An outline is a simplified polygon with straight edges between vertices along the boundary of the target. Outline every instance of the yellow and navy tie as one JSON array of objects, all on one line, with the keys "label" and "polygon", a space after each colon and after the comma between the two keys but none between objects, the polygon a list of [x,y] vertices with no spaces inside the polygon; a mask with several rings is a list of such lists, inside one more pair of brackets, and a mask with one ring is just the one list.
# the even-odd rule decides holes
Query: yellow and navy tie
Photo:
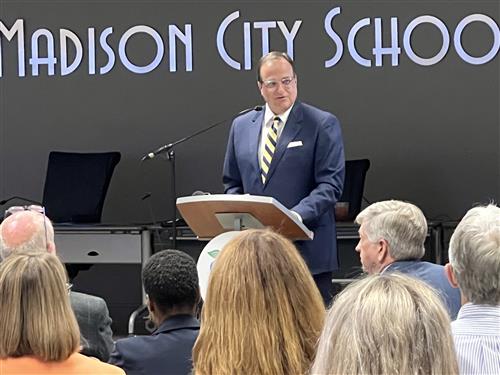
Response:
[{"label": "yellow and navy tie", "polygon": [[266,180],[274,153],[276,148],[278,136],[278,128],[280,121],[281,121],[279,117],[274,117],[272,126],[269,129],[265,140],[265,144],[263,149],[261,163],[261,173],[262,183],[265,184]]}]

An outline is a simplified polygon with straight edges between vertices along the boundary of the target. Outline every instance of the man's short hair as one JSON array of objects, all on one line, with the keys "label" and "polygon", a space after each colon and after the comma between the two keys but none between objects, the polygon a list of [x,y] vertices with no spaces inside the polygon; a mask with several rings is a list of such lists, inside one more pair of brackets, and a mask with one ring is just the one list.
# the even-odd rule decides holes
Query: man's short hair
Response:
[{"label": "man's short hair", "polygon": [[421,259],[425,253],[424,243],[427,235],[427,221],[422,211],[416,206],[410,203],[396,200],[388,200],[375,203],[369,206],[360,213],[355,219],[356,223],[362,225],[368,238],[372,242],[376,242],[384,238],[388,243],[388,251],[390,256],[396,260],[412,260]]},{"label": "man's short hair", "polygon": [[476,304],[499,305],[500,301],[500,208],[491,204],[487,206],[476,207],[469,210],[457,226],[451,238],[449,248],[449,259],[462,293],[468,301]]},{"label": "man's short hair", "polygon": [[[32,211],[22,211],[13,214],[5,219],[0,226],[0,259],[4,259],[14,252],[29,251],[48,251],[48,243],[54,243],[54,229],[52,223],[47,217],[40,213]],[[17,221],[23,215],[24,223],[26,224],[26,219],[31,220],[31,225],[22,225],[24,226],[16,225],[17,235],[22,235],[21,231],[28,231],[25,233],[30,234],[29,238],[25,241],[14,244],[9,242],[9,238],[4,238],[3,232],[8,226],[13,225],[12,221]]]},{"label": "man's short hair", "polygon": [[266,62],[272,60],[280,59],[280,58],[284,59],[291,65],[294,76],[296,76],[295,66],[293,61],[289,55],[287,53],[283,52],[276,51],[272,51],[261,57],[258,62],[256,67],[257,79],[258,82],[262,83],[262,79],[260,73],[262,65]]},{"label": "man's short hair", "polygon": [[199,297],[199,283],[196,265],[192,257],[185,253],[177,250],[163,250],[153,255],[147,262],[142,272],[142,277],[145,291],[148,295],[149,299],[153,301],[162,312],[166,312],[174,308],[189,308],[193,307],[197,304]]}]

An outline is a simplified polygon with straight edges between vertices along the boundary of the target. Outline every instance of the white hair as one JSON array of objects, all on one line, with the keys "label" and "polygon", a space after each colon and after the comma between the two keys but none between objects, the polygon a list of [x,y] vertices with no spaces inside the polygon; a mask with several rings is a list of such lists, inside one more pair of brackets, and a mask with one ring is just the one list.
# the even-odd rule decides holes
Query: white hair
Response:
[{"label": "white hair", "polygon": [[[54,230],[51,221],[45,216],[39,213],[27,211],[22,212],[13,214],[13,215],[5,220],[0,226],[0,253],[1,259],[5,259],[14,252],[37,251],[47,251],[49,244],[54,243]],[[32,217],[35,230],[33,232],[29,239],[19,244],[14,245],[6,242],[2,234],[2,228],[4,225],[8,225],[10,220],[15,220],[15,215],[28,214]]]},{"label": "white hair", "polygon": [[369,206],[360,213],[355,219],[356,223],[363,225],[364,230],[368,238],[372,242],[376,242],[384,238],[388,243],[388,251],[390,256],[396,260],[401,260],[420,259],[424,256],[425,252],[424,242],[427,235],[427,221],[422,211],[416,206],[410,203],[396,200],[388,200],[375,203]]},{"label": "white hair", "polygon": [[500,208],[493,204],[477,207],[470,209],[463,218],[456,228],[451,238],[449,248],[449,259],[462,293],[468,301],[476,304],[499,305],[500,301]]}]

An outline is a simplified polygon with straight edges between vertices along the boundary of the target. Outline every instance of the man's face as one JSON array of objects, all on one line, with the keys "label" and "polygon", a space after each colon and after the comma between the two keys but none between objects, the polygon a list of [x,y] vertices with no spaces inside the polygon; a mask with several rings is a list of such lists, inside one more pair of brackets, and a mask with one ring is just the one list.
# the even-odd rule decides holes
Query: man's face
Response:
[{"label": "man's face", "polygon": [[[260,75],[262,82],[257,82],[262,96],[274,114],[280,114],[288,110],[293,104],[297,97],[297,82],[291,65],[283,58],[279,58],[266,61],[260,68]],[[284,82],[289,84],[285,86]]]},{"label": "man's face", "polygon": [[358,234],[359,232],[360,239],[355,249],[359,253],[363,271],[369,274],[373,274],[379,272],[382,267],[381,258],[383,254],[383,250],[381,244],[378,242],[371,242],[366,234],[364,224],[362,224],[359,229]]}]

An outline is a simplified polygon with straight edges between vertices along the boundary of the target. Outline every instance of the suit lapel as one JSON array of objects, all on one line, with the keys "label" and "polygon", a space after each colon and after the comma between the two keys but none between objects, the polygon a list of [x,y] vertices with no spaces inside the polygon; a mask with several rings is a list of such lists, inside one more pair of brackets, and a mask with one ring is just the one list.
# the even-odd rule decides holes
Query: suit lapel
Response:
[{"label": "suit lapel", "polygon": [[264,111],[260,111],[251,119],[251,123],[248,132],[249,142],[248,142],[250,150],[249,155],[255,155],[255,156],[252,162],[252,166],[257,173],[257,178],[261,185],[260,169],[259,152],[260,140],[262,125],[263,121]]},{"label": "suit lapel", "polygon": [[303,116],[302,115],[302,108],[300,102],[296,102],[294,105],[285,125],[282,133],[278,140],[277,146],[274,154],[266,180],[266,185],[272,177],[276,168],[283,156],[286,151],[288,144],[295,138],[297,134],[301,129]]}]

